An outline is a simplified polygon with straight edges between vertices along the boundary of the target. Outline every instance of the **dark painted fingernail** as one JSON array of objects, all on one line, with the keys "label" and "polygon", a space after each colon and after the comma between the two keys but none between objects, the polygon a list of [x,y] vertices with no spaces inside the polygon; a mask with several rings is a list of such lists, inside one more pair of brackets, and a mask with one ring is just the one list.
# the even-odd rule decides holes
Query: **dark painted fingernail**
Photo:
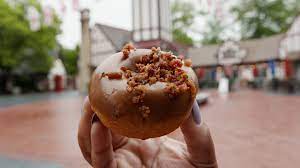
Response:
[{"label": "dark painted fingernail", "polygon": [[201,118],[200,109],[198,104],[196,100],[195,100],[193,104],[192,113],[193,118],[194,122],[198,125],[201,124]]},{"label": "dark painted fingernail", "polygon": [[96,123],[94,122],[99,122],[100,121],[97,115],[95,113],[92,118],[91,124]]}]

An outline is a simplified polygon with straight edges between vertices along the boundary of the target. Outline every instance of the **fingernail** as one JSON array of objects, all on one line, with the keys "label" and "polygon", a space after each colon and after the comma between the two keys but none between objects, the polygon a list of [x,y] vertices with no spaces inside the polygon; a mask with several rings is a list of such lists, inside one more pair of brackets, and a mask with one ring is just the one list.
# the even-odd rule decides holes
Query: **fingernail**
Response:
[{"label": "fingernail", "polygon": [[201,118],[200,109],[198,104],[196,100],[195,100],[193,104],[192,113],[193,119],[196,124],[199,125],[201,124]]},{"label": "fingernail", "polygon": [[95,113],[92,118],[91,123],[92,124],[96,122],[99,122],[100,121],[97,115]]}]

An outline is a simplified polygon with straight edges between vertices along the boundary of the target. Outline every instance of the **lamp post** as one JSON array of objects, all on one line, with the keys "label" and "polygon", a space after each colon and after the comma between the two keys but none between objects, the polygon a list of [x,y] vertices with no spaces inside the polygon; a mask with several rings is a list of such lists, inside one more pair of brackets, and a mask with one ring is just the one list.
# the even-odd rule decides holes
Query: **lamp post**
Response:
[{"label": "lamp post", "polygon": [[89,22],[90,16],[89,18],[89,13],[90,13],[88,9],[85,9],[81,10],[81,23],[82,33],[80,50],[80,54],[78,62],[79,73],[78,80],[78,88],[81,94],[82,93],[87,93],[91,74],[90,69],[90,39]]}]

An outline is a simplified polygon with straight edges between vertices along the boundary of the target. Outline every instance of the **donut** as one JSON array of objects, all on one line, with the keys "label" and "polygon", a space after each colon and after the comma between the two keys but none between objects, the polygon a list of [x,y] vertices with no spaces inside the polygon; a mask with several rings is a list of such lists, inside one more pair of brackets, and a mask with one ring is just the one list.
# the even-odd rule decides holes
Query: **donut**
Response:
[{"label": "donut", "polygon": [[103,61],[95,70],[90,81],[89,94],[89,98],[92,108],[103,124],[115,133],[129,137],[143,139],[158,137],[165,135],[175,130],[190,114],[198,89],[197,78],[191,67],[191,60],[184,60],[174,55],[170,52],[161,51],[160,48],[144,49],[136,49],[129,44],[124,46],[122,51],[112,55]]}]

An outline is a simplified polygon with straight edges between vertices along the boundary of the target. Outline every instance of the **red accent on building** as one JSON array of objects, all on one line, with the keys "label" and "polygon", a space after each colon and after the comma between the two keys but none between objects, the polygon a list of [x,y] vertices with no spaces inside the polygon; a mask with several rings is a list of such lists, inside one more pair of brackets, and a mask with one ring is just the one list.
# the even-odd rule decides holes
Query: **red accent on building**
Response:
[{"label": "red accent on building", "polygon": [[285,74],[287,78],[289,78],[293,76],[293,71],[294,73],[293,69],[294,71],[292,63],[287,59],[284,60]]}]

